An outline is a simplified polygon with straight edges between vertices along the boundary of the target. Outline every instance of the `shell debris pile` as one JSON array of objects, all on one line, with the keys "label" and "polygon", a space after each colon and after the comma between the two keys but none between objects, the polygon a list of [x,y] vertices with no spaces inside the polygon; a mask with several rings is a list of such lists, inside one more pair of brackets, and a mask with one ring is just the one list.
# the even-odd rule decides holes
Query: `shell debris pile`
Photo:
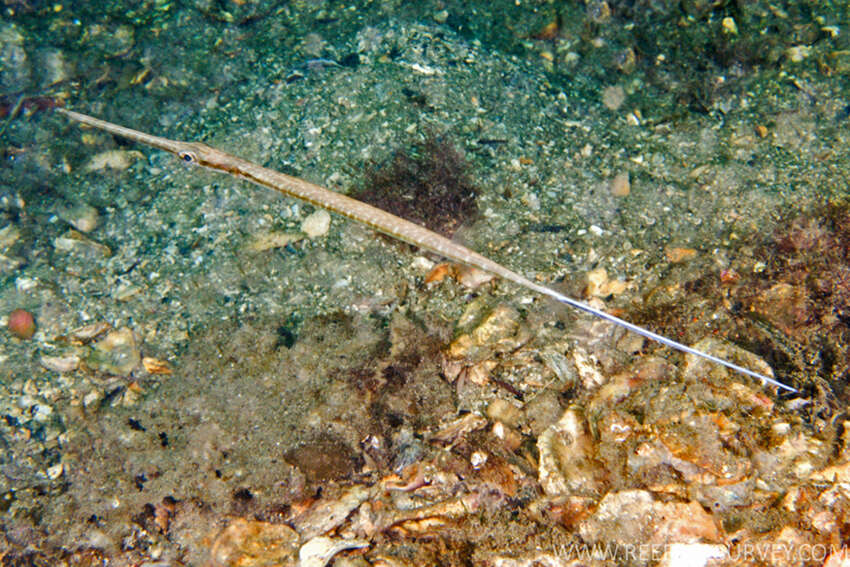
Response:
[{"label": "shell debris pile", "polygon": [[[539,347],[526,331],[524,317],[504,306],[477,305],[460,319],[458,335],[444,350],[444,368],[455,368],[454,385],[470,407],[438,427],[415,432],[426,444],[416,460],[396,472],[340,485],[326,485],[324,495],[287,521],[297,533],[301,565],[323,565],[333,557],[341,565],[414,565],[407,555],[412,549],[420,561],[473,544],[470,560],[481,565],[571,564],[594,550],[606,552],[585,564],[676,565],[761,565],[748,558],[756,548],[777,557],[783,553],[815,558],[801,563],[813,565],[838,558],[840,527],[850,519],[850,507],[843,504],[850,489],[850,445],[842,423],[815,432],[802,416],[803,399],[779,400],[756,383],[745,384],[721,369],[707,369],[700,360],[686,359],[680,371],[657,358],[602,364],[595,358],[593,345],[578,358],[566,339],[558,363],[530,354]],[[765,363],[757,357],[713,338],[698,345],[708,351],[760,369]],[[488,545],[504,514],[511,515],[511,528]],[[588,369],[580,366],[595,366],[596,383],[575,389]],[[234,545],[232,525],[217,537]],[[606,349],[620,343],[617,336],[608,336]],[[511,555],[498,550],[513,541]],[[263,537],[248,529],[243,539]],[[486,374],[470,370],[485,365]],[[242,540],[238,548],[254,545]]]}]

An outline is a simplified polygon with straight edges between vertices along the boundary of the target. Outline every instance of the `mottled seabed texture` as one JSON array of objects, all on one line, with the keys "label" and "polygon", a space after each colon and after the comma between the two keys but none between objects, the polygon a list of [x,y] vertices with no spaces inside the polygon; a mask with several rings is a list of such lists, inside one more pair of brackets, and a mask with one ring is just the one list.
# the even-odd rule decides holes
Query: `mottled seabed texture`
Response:
[{"label": "mottled seabed texture", "polygon": [[[846,2],[689,0],[625,1],[214,1],[57,2],[5,0],[0,11],[0,566],[545,565],[850,565],[843,551],[850,522],[850,443],[845,408],[850,398],[850,159],[850,7]],[[51,110],[58,105],[167,138],[198,141],[375,204],[441,232],[511,269],[677,340],[775,377],[801,390],[792,395],[648,342],[504,282],[492,280],[307,205],[76,124]]]}]

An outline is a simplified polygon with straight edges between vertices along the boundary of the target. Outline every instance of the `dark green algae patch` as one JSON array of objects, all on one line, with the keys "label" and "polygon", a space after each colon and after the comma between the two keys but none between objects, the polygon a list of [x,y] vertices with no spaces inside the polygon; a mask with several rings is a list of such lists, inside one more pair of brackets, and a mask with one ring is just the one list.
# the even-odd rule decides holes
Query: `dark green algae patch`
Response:
[{"label": "dark green algae patch", "polygon": [[[511,552],[557,551],[564,542],[617,541],[590,521],[604,494],[643,489],[681,503],[694,496],[729,536],[744,528],[769,540],[788,524],[815,541],[826,536],[798,515],[777,504],[784,495],[816,503],[819,493],[793,471],[843,462],[840,409],[846,397],[846,226],[848,85],[847,11],[828,2],[691,2],[527,3],[503,2],[377,3],[268,2],[4,3],[0,113],[5,115],[0,173],[1,252],[0,314],[22,306],[35,313],[40,331],[31,342],[2,335],[2,492],[4,565],[200,562],[233,517],[290,526],[305,502],[333,500],[344,489],[427,464],[449,479],[441,496],[483,494],[483,512],[414,542],[410,532],[380,532],[372,553],[399,553],[396,540],[423,565],[443,555],[474,565]],[[434,133],[462,158],[461,205],[422,218],[450,224],[467,245],[514,269],[580,294],[585,272],[600,266],[635,287],[604,300],[608,308],[688,343],[715,334],[759,355],[805,394],[795,399],[729,398],[704,382],[678,384],[681,359],[649,344],[633,350],[575,317],[499,282],[470,291],[452,281],[424,286],[432,259],[337,218],[326,236],[255,254],[244,247],[255,233],[297,232],[310,207],[68,123],[48,110],[56,103],[173,139],[198,139],[270,167],[346,192],[394,184],[382,171],[422,172],[399,156],[426,146]],[[548,497],[541,488],[539,438],[572,406],[584,407],[597,434],[591,472],[601,492]],[[138,334],[138,355],[168,361],[170,376],[135,368],[126,377],[78,366],[60,373],[40,361],[94,347],[57,340],[85,325],[103,321]],[[709,466],[748,463],[777,493],[752,491],[755,475],[725,489],[702,485],[668,462],[635,462],[639,441],[607,439],[605,424],[636,425],[659,428],[680,458]],[[515,330],[457,376],[442,356],[474,304],[484,314],[507,303]],[[68,210],[82,203],[97,209],[100,221],[85,237],[110,249],[111,255],[66,252],[55,244],[69,230]],[[572,356],[578,347],[590,350],[611,392],[624,387],[626,403],[597,394],[579,378]],[[486,416],[487,426],[444,438],[434,431],[468,415]],[[93,157],[111,149],[131,159],[125,169],[85,171]],[[775,455],[785,441],[813,452],[788,466]],[[694,248],[696,261],[672,265],[663,256],[666,246]],[[628,171],[632,189],[625,199],[610,195],[608,179]],[[689,446],[722,448],[720,461],[701,462]],[[488,410],[495,398],[521,408],[520,418]],[[700,430],[663,412],[663,400],[701,425]],[[471,467],[477,452],[489,454],[489,466]],[[508,427],[503,441],[488,433],[498,423]],[[618,375],[638,376],[628,389]],[[492,361],[487,380],[474,382]]]}]

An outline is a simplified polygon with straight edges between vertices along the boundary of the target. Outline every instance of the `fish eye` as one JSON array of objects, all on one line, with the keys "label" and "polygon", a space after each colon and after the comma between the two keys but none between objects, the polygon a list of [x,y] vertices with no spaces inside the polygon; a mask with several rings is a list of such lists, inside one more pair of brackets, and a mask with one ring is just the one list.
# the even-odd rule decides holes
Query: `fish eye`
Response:
[{"label": "fish eye", "polygon": [[196,162],[197,160],[196,156],[194,156],[191,152],[185,151],[183,151],[178,154],[180,158],[181,159],[185,162],[190,163]]}]

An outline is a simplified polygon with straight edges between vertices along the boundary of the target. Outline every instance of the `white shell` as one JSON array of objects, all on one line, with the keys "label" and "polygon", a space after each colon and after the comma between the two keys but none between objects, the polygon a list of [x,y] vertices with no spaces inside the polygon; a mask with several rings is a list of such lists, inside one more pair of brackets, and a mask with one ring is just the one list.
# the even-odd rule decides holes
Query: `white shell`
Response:
[{"label": "white shell", "polygon": [[311,539],[300,548],[299,555],[299,567],[325,567],[330,560],[339,552],[348,549],[360,548],[369,546],[368,542],[361,540],[347,540],[339,538],[332,538],[324,536],[318,536]]}]

